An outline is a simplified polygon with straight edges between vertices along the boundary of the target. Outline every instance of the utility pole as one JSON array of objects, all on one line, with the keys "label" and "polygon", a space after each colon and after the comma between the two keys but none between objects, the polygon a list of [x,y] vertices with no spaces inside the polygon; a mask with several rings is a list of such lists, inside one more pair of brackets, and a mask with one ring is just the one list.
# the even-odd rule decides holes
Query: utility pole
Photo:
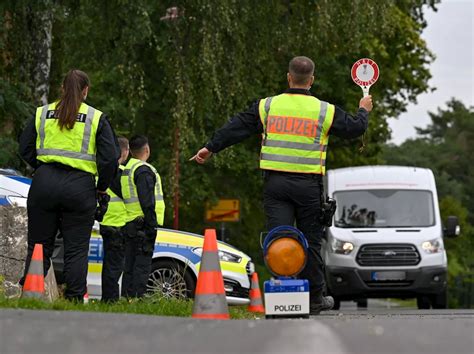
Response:
[{"label": "utility pole", "polygon": [[175,128],[174,144],[175,164],[175,174],[174,197],[174,211],[173,224],[173,228],[177,230],[179,229],[179,195],[180,191],[179,187],[180,171],[180,163],[179,156],[180,158],[179,143],[180,135],[179,124]]},{"label": "utility pole", "polygon": [[[179,122],[177,122],[175,128],[174,135],[173,150],[175,162],[175,170],[173,191],[174,195],[173,202],[173,229],[179,229],[179,223],[180,187],[179,183],[180,179],[180,146],[179,142],[180,138],[180,133]],[[178,7],[174,6],[166,9],[166,15],[160,18],[161,21],[173,21],[175,26],[173,30],[175,34],[174,37],[174,44],[178,55],[182,55],[179,49],[178,38],[176,25],[174,21],[178,19],[179,15]]]}]

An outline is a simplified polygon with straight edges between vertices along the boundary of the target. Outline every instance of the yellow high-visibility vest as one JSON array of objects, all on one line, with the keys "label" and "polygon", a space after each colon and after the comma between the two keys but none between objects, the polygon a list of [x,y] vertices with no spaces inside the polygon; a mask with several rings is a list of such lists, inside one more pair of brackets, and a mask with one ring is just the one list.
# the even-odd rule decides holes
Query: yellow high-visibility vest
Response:
[{"label": "yellow high-visibility vest", "polygon": [[280,95],[260,100],[259,105],[259,114],[264,128],[260,159],[260,168],[263,169],[298,173],[325,174],[326,152],[329,138],[328,134],[334,118],[335,106],[309,95],[284,93]]},{"label": "yellow high-visibility vest", "polygon": [[137,168],[144,165],[148,166],[155,174],[156,178],[155,191],[155,211],[158,225],[163,225],[164,219],[165,206],[160,175],[154,167],[146,162],[133,158],[131,158],[124,168],[121,178],[121,186],[123,198],[127,212],[127,222],[131,221],[139,217],[143,217],[144,215],[139,202],[136,185],[134,179],[134,174]]},{"label": "yellow high-visibility vest", "polygon": [[72,129],[64,128],[60,131],[57,118],[55,118],[57,102],[36,108],[35,124],[37,135],[36,143],[37,159],[45,163],[58,163],[72,167],[95,175],[97,174],[96,155],[96,136],[99,122],[102,112],[84,103],[80,105],[76,121]]},{"label": "yellow high-visibility vest", "polygon": [[[127,211],[123,199],[118,196],[110,188],[105,192],[110,196],[110,200],[108,205],[108,209],[103,218],[103,221],[99,224],[106,226],[120,227],[125,225],[127,221]],[[124,166],[120,165],[119,167],[123,172]]]}]

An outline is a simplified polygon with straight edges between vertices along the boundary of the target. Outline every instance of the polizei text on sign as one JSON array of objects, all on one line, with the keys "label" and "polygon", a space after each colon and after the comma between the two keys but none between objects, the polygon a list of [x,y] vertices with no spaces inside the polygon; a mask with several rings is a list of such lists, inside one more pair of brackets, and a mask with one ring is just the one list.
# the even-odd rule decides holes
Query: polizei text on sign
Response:
[{"label": "polizei text on sign", "polygon": [[274,307],[274,311],[277,312],[300,312],[302,309],[301,305],[275,305]]},{"label": "polizei text on sign", "polygon": [[[284,317],[286,315],[302,315],[309,314],[309,288],[305,291],[289,292],[271,292],[271,289],[266,289],[265,295],[265,311],[266,315],[275,315]],[[275,287],[282,291],[281,284]]]},{"label": "polizei text on sign", "polygon": [[351,70],[351,75],[354,82],[358,85],[364,87],[368,87],[375,83],[378,79],[379,75],[379,69],[377,64],[371,59],[367,58],[363,58],[354,63]]},{"label": "polizei text on sign", "polygon": [[267,126],[267,132],[277,134],[287,134],[299,136],[311,137],[315,137],[317,133],[318,121],[309,118],[289,117],[273,116],[269,116]]}]

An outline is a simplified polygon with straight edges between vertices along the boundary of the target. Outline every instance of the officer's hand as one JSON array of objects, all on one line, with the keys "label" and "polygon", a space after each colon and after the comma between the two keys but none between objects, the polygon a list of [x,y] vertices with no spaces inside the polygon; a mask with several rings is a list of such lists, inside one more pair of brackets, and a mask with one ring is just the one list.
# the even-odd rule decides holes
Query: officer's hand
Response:
[{"label": "officer's hand", "polygon": [[365,97],[364,96],[361,100],[360,99],[359,108],[363,108],[367,111],[370,112],[372,109],[373,108],[372,97],[373,96],[369,95]]},{"label": "officer's hand", "polygon": [[196,155],[189,159],[189,161],[195,160],[196,162],[200,164],[204,164],[212,155],[212,152],[210,151],[206,148],[203,148],[199,150]]},{"label": "officer's hand", "polygon": [[96,221],[102,222],[104,216],[107,211],[109,202],[110,200],[110,196],[106,193],[100,192],[98,191],[97,195],[97,199],[98,205],[96,209],[95,218]]}]

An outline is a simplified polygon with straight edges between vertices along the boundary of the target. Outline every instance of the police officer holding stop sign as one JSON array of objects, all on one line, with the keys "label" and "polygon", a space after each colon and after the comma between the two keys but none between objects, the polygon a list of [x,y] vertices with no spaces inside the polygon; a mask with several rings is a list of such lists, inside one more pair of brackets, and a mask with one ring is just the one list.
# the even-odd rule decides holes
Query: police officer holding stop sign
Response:
[{"label": "police officer holding stop sign", "polygon": [[[20,154],[25,161],[35,169],[27,203],[28,219],[28,251],[25,267],[26,274],[30,263],[35,243],[42,243],[44,252],[44,273],[48,272],[56,235],[59,229],[64,239],[64,274],[66,286],[65,298],[82,302],[86,291],[86,281],[88,266],[88,250],[97,202],[97,198],[103,198],[116,172],[119,153],[114,133],[106,117],[100,110],[88,105],[84,102],[88,94],[90,85],[88,76],[80,70],[70,70],[63,81],[61,98],[57,101],[37,108],[35,117],[29,121],[20,138]],[[97,188],[94,175],[98,175]],[[19,282],[23,284],[24,278]]]},{"label": "police officer holding stop sign", "polygon": [[367,128],[369,113],[372,109],[372,97],[368,96],[361,99],[357,113],[353,116],[334,105],[320,100],[311,94],[310,89],[314,81],[314,64],[312,60],[303,56],[292,58],[289,64],[289,71],[287,75],[289,89],[279,95],[258,100],[246,111],[238,114],[229,120],[223,127],[216,131],[211,139],[192,159],[202,165],[214,154],[255,134],[262,134],[262,144],[260,158],[260,168],[264,170],[264,206],[268,231],[280,225],[296,225],[306,237],[309,245],[307,266],[300,276],[310,281],[310,314],[316,314],[333,307],[334,301],[331,296],[323,296],[324,282],[324,264],[321,255],[321,245],[323,233],[323,226],[320,221],[321,212],[322,178],[326,169],[326,153],[330,134],[343,138],[354,138],[363,134]]}]

